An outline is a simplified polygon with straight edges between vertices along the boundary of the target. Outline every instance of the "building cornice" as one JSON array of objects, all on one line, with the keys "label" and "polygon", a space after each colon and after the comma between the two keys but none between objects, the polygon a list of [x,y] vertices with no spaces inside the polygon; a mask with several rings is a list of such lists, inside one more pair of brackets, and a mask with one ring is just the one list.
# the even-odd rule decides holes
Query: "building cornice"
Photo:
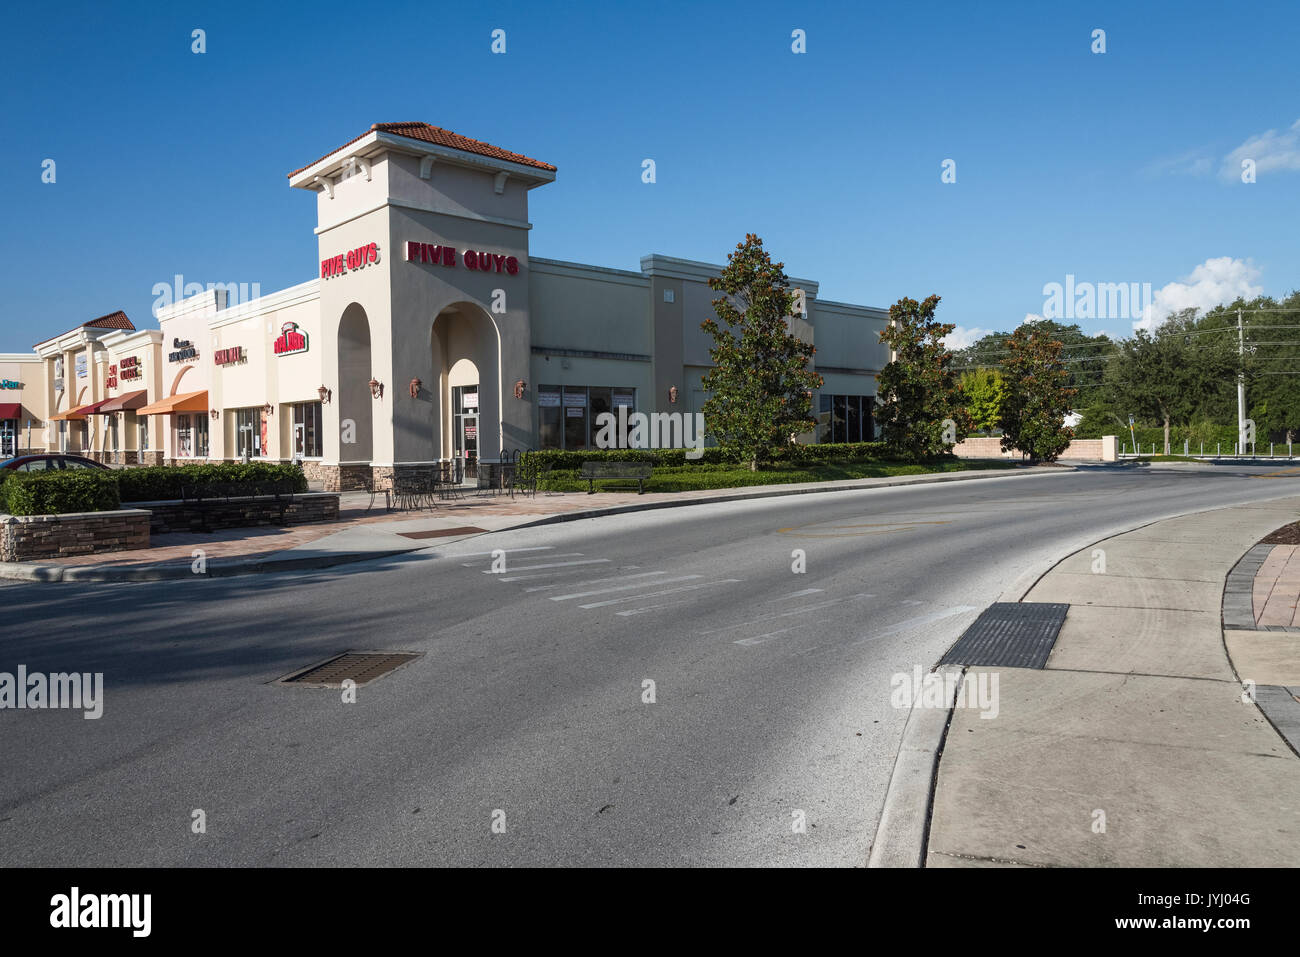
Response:
[{"label": "building cornice", "polygon": [[[665,256],[660,254],[648,254],[640,259],[641,270],[646,276],[680,279],[705,282],[720,275],[724,267],[720,265]],[[816,281],[787,276],[791,288],[802,288],[805,292],[806,298],[815,299],[820,285]]]}]

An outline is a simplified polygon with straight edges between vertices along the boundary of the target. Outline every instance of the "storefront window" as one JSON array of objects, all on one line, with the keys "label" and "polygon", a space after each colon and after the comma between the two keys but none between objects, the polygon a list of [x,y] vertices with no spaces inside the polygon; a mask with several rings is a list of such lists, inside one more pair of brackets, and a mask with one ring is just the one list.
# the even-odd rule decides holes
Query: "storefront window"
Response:
[{"label": "storefront window", "polygon": [[18,420],[7,419],[0,421],[0,459],[7,459],[17,455]]},{"label": "storefront window", "polygon": [[620,387],[594,387],[542,385],[537,390],[539,441],[541,448],[560,448],[568,450],[581,450],[595,447],[595,439],[600,428],[596,418],[603,413],[618,414],[618,408],[626,408],[629,414],[635,410],[635,389]]},{"label": "storefront window", "polygon": [[263,431],[265,414],[262,408],[236,409],[236,448],[239,456],[254,458],[266,455]]},{"label": "storefront window", "polygon": [[323,456],[322,443],[322,403],[318,401],[297,404],[293,406],[293,448],[295,458],[318,458]]},{"label": "storefront window", "polygon": [[822,393],[818,399],[817,431],[819,442],[833,443],[872,441],[874,437],[873,413],[875,396],[849,395],[834,395]]},{"label": "storefront window", "polygon": [[177,457],[208,457],[208,423],[206,414],[179,414],[176,418],[176,439],[175,448]]},{"label": "storefront window", "polygon": [[138,421],[139,435],[139,451],[148,451],[150,447],[149,442],[149,421],[147,417],[140,417]]}]

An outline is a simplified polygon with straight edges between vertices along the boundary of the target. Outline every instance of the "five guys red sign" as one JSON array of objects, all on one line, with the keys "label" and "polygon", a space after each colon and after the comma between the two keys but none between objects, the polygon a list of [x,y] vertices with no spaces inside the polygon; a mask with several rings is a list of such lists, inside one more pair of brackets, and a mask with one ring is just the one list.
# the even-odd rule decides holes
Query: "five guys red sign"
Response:
[{"label": "five guys red sign", "polygon": [[373,242],[321,261],[321,278],[326,279],[333,278],[364,267],[379,262],[379,252],[377,244]]},{"label": "five guys red sign", "polygon": [[515,276],[519,270],[519,263],[517,257],[467,249],[461,255],[455,247],[411,241],[406,242],[405,257],[407,261],[413,262],[437,264],[453,267],[457,265],[458,257],[467,269],[477,271],[503,273]]}]

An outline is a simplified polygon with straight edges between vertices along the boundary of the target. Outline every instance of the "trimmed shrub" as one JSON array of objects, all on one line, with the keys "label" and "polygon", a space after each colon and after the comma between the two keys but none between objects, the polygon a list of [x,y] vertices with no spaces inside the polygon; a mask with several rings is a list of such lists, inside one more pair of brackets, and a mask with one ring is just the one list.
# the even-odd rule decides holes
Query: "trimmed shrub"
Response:
[{"label": "trimmed shrub", "polygon": [[301,466],[275,463],[249,463],[215,463],[178,466],[157,466],[125,468],[111,473],[117,477],[121,500],[125,502],[163,501],[181,499],[183,487],[212,483],[246,483],[250,485],[292,479],[295,492],[305,492],[309,486]]},{"label": "trimmed shrub", "polygon": [[62,470],[10,474],[0,486],[1,508],[9,514],[21,516],[88,512],[114,510],[121,506],[116,472],[89,469]]},{"label": "trimmed shrub", "polygon": [[[602,449],[567,451],[554,449],[525,452],[520,459],[520,465],[527,475],[532,468],[542,469],[549,465],[555,470],[579,470],[586,461],[616,462],[647,461],[658,467],[675,467],[698,468],[712,466],[734,466],[742,461],[735,450],[719,447],[704,448],[702,458],[686,459],[686,449]],[[774,465],[843,461],[883,460],[887,453],[883,442],[852,443],[791,444],[772,451],[767,461]]]}]

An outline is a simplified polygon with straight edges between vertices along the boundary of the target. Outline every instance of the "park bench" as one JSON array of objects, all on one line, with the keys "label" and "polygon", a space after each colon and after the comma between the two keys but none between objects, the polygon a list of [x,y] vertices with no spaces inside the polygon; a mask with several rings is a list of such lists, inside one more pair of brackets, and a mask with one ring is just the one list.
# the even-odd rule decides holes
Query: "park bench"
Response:
[{"label": "park bench", "polygon": [[596,481],[615,481],[620,483],[620,487],[631,487],[634,482],[640,495],[644,493],[644,481],[652,477],[653,465],[648,462],[608,462],[588,461],[583,463],[581,477],[589,482],[589,494],[594,494]]}]

